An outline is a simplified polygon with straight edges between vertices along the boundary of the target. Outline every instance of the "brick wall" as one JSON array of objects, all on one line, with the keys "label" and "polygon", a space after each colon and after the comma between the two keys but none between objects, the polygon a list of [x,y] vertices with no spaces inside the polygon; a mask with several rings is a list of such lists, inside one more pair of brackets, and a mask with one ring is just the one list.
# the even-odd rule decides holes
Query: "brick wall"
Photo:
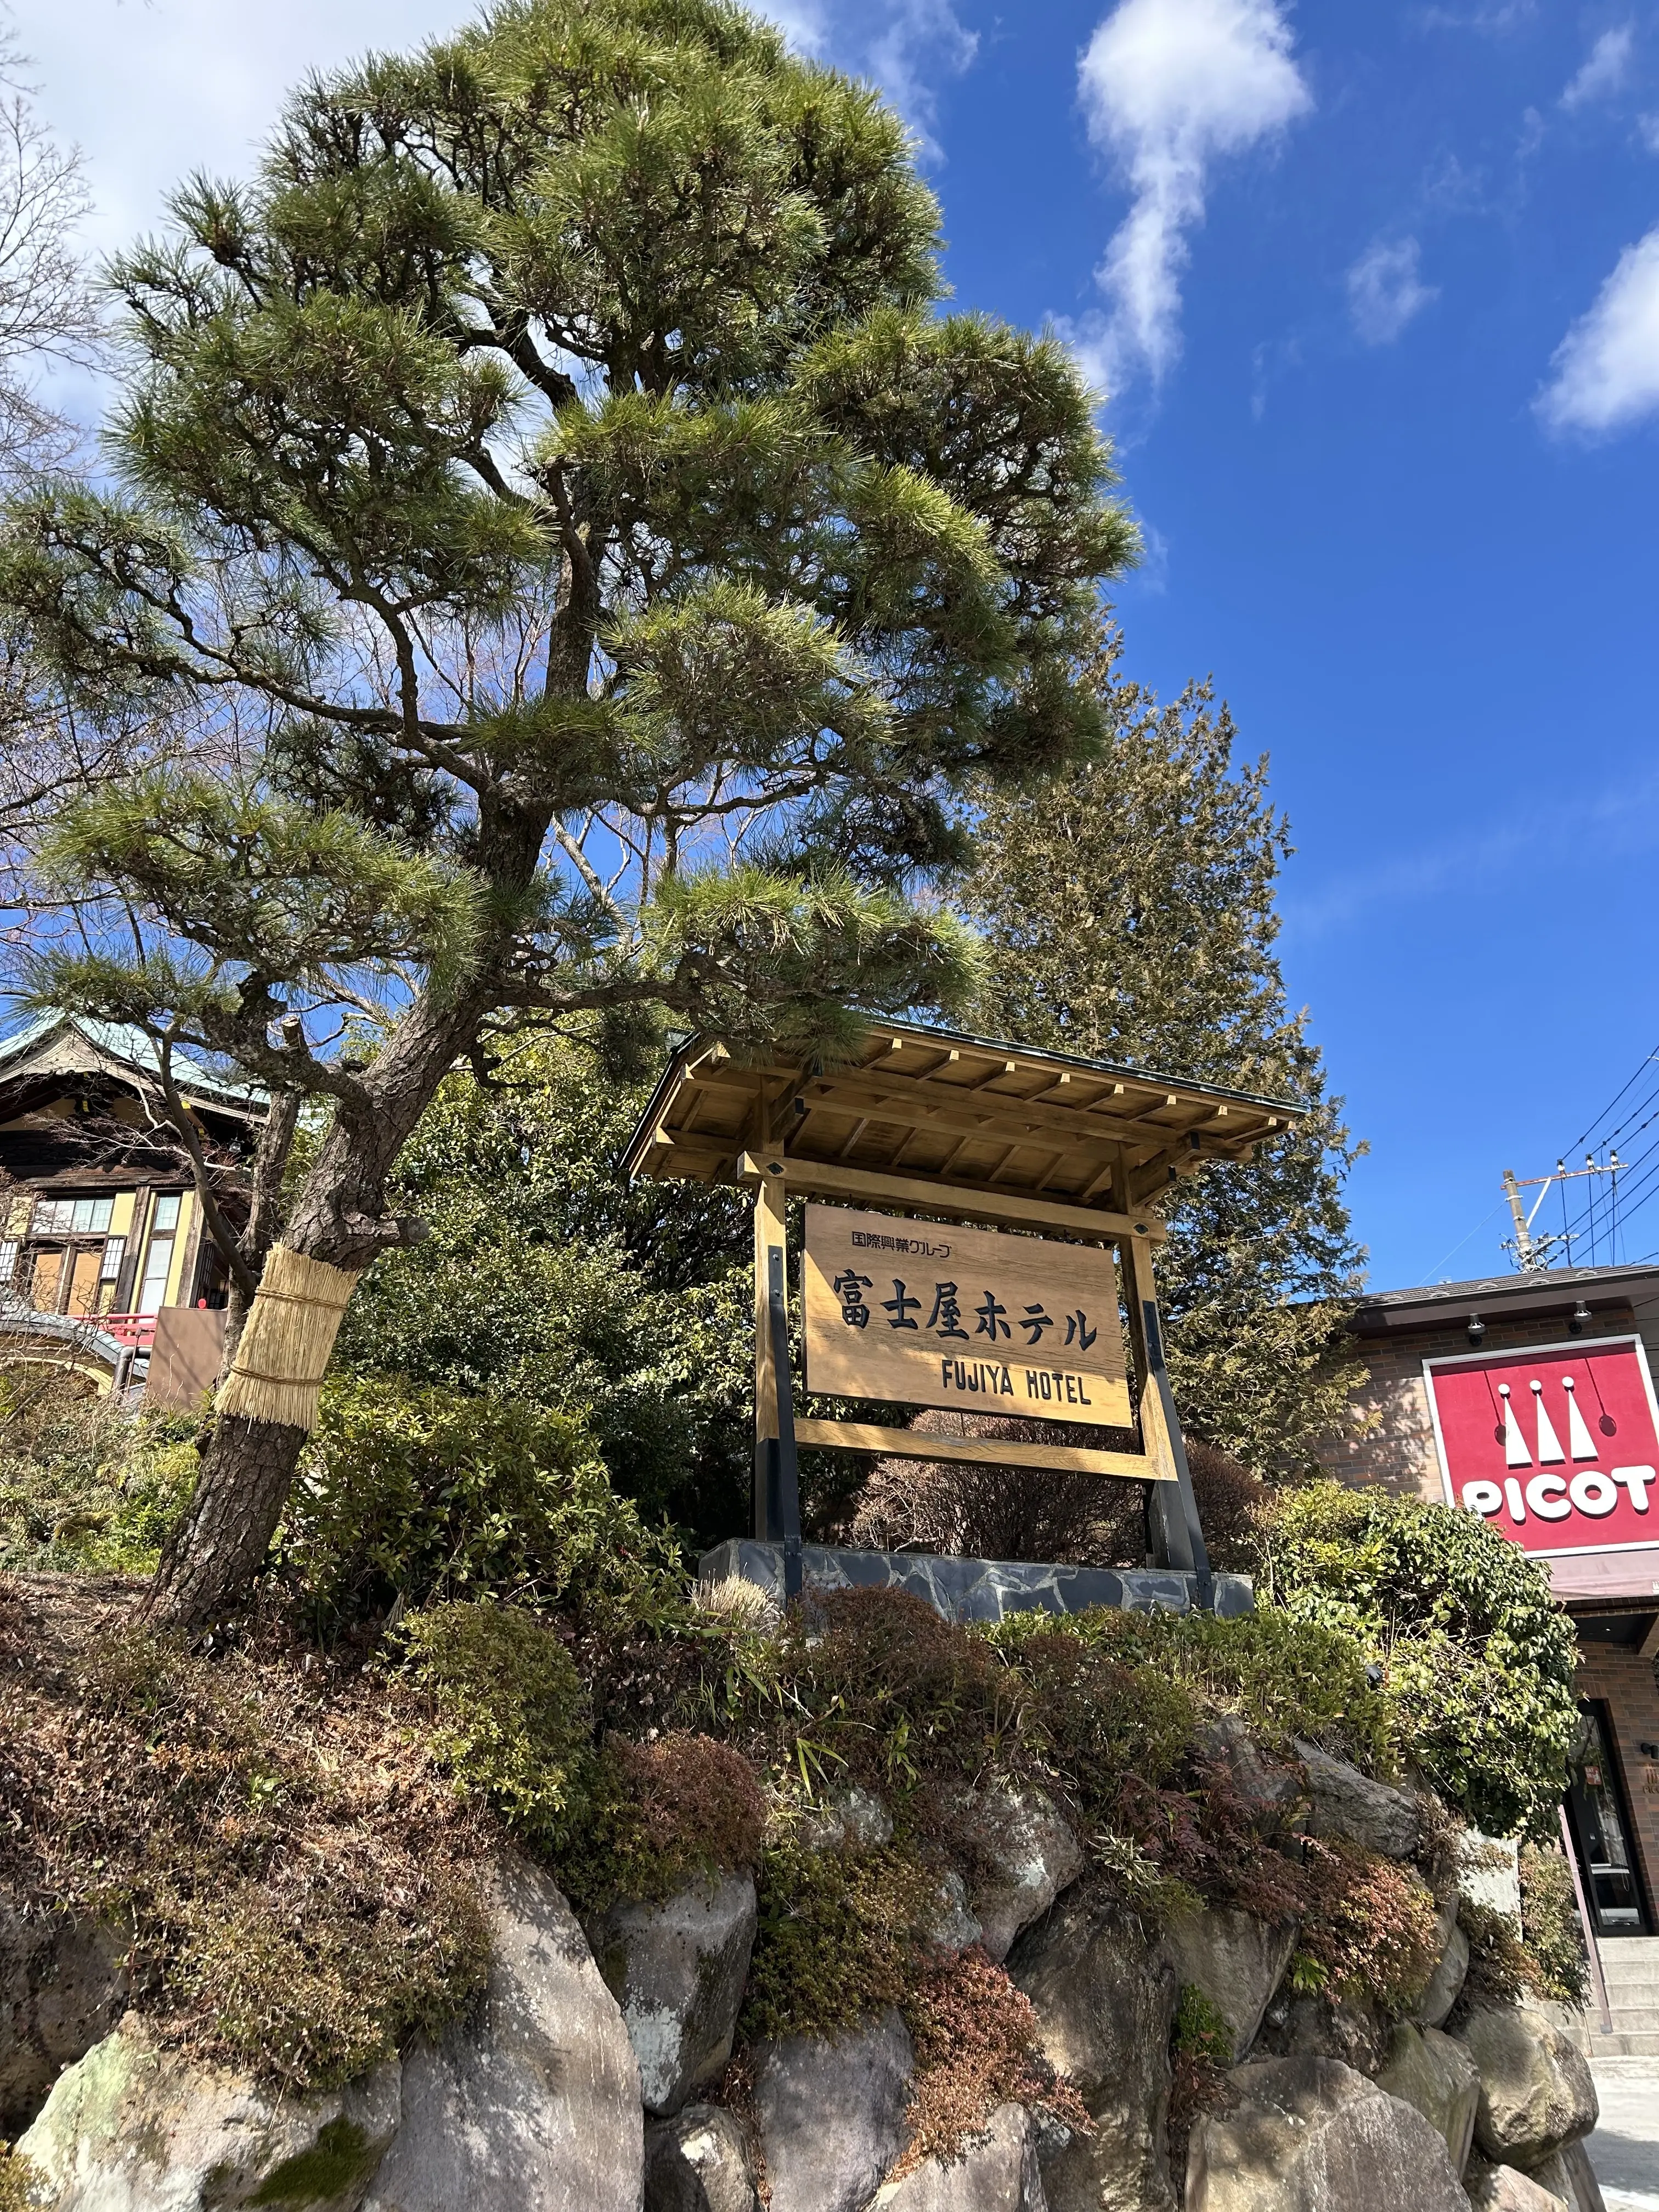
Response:
[{"label": "brick wall", "polygon": [[[1319,1460],[1336,1479],[1357,1486],[1380,1483],[1395,1492],[1438,1500],[1443,1496],[1422,1366],[1425,1359],[1468,1355],[1467,1310],[1461,1310],[1445,1327],[1355,1340],[1345,1360],[1367,1375],[1352,1397],[1356,1412],[1368,1425],[1320,1447]],[[1569,1340],[1565,1317],[1555,1316],[1510,1323],[1490,1318],[1480,1350],[1491,1352]],[[1583,1331],[1585,1339],[1632,1334],[1636,1327],[1633,1312],[1629,1308],[1594,1315]]]},{"label": "brick wall", "polygon": [[1578,1686],[1581,1697],[1606,1700],[1649,1893],[1650,1911],[1659,1911],[1659,1763],[1644,1757],[1638,1747],[1641,1741],[1659,1742],[1659,1695],[1654,1660],[1643,1658],[1635,1651],[1594,1644],[1581,1647]]}]

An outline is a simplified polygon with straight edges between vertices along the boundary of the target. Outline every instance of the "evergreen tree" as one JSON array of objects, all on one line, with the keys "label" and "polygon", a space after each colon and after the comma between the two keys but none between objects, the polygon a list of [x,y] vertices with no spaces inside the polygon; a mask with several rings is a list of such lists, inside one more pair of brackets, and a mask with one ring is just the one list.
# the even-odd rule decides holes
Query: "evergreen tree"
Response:
[{"label": "evergreen tree", "polygon": [[[295,1333],[312,1335],[375,1254],[420,1234],[385,1198],[398,1152],[448,1069],[501,1022],[657,1007],[748,1042],[808,1048],[846,1033],[850,1000],[876,1012],[960,1004],[974,977],[970,941],[920,892],[963,852],[951,799],[975,775],[994,788],[1084,753],[1099,736],[1098,707],[1074,679],[1101,582],[1133,554],[1084,386],[1062,347],[972,316],[939,316],[938,216],[897,119],[870,90],[788,54],[778,33],[726,0],[509,0],[453,40],[302,87],[252,185],[192,179],[173,202],[173,228],[114,268],[133,368],[107,437],[118,489],[61,483],[16,507],[0,558],[0,599],[51,656],[76,713],[95,717],[136,687],[237,738],[233,780],[158,769],[74,812],[48,857],[95,946],[47,960],[36,994],[156,1028],[329,1108],[331,1121],[264,1270],[239,1358],[264,1368],[216,1422],[187,1520],[161,1568],[150,1609],[191,1624],[210,1620],[245,1592],[264,1553],[306,1432]],[[381,1026],[373,1055],[338,1048],[343,1008]]]},{"label": "evergreen tree", "polygon": [[1302,1014],[1289,1010],[1274,947],[1279,927],[1273,899],[1288,828],[1267,796],[1267,758],[1234,765],[1235,725],[1208,683],[1192,684],[1168,706],[1119,672],[1116,636],[1102,646],[1093,678],[1110,726],[1109,746],[1099,759],[1018,797],[988,790],[980,813],[979,858],[963,904],[984,931],[991,958],[981,1023],[998,1035],[1307,1103],[1310,1117],[1247,1164],[1212,1164],[1173,1194],[1158,1272],[1176,1399],[1194,1432],[1267,1475],[1310,1466],[1314,1440],[1342,1427],[1352,1370],[1334,1380],[1322,1365],[1361,1277],[1342,1193],[1346,1170],[1357,1155]]}]

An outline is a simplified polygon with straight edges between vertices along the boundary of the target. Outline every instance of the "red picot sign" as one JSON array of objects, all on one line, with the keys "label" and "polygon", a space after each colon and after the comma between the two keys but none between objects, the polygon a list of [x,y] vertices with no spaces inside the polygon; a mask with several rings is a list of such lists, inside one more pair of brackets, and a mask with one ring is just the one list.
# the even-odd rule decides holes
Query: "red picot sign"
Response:
[{"label": "red picot sign", "polygon": [[1557,1553],[1659,1546],[1659,1413],[1641,1340],[1630,1336],[1425,1362],[1425,1374],[1447,1500],[1480,1515],[1530,1553]]}]

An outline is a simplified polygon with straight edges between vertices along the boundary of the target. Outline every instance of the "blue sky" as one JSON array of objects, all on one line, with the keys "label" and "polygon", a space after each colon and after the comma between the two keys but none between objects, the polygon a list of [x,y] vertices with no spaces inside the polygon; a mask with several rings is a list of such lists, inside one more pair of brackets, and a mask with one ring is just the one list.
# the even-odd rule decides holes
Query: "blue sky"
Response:
[{"label": "blue sky", "polygon": [[[957,299],[1025,323],[1059,322],[1109,393],[1105,412],[1150,556],[1120,597],[1132,671],[1166,691],[1212,671],[1252,751],[1265,749],[1298,848],[1284,882],[1284,964],[1370,1151],[1351,1189],[1378,1286],[1500,1269],[1499,1173],[1543,1174],[1659,1043],[1655,915],[1659,850],[1655,521],[1659,514],[1659,9],[1498,0],[1358,8],[1329,0],[1124,0],[1115,8],[1039,0],[1004,14],[971,0],[792,0],[773,9],[804,46],[881,79],[911,117],[944,202]],[[87,152],[101,248],[155,220],[165,185],[188,167],[241,167],[295,76],[372,44],[409,43],[465,12],[428,0],[295,0],[279,11],[203,0],[17,0],[48,118]],[[1659,1178],[1654,1204],[1627,1219],[1620,1258],[1659,1252]]]}]

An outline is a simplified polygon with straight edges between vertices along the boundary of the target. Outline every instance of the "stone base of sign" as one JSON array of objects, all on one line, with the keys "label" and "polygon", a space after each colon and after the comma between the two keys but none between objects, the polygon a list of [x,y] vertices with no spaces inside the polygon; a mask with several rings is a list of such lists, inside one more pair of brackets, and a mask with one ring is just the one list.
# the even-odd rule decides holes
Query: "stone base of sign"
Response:
[{"label": "stone base of sign", "polygon": [[[820,1591],[894,1586],[919,1595],[950,1620],[992,1621],[1030,1609],[1069,1613],[1097,1607],[1187,1612],[1196,1604],[1194,1576],[1164,1569],[1100,1569],[1060,1564],[997,1561],[909,1552],[888,1552],[805,1545],[801,1554],[805,1586]],[[785,1558],[781,1544],[743,1539],[727,1540],[701,1558],[698,1574],[709,1582],[736,1577],[756,1585],[782,1602]],[[1214,1577],[1215,1611],[1223,1617],[1237,1617],[1253,1609],[1253,1585],[1246,1576],[1224,1573]]]}]

